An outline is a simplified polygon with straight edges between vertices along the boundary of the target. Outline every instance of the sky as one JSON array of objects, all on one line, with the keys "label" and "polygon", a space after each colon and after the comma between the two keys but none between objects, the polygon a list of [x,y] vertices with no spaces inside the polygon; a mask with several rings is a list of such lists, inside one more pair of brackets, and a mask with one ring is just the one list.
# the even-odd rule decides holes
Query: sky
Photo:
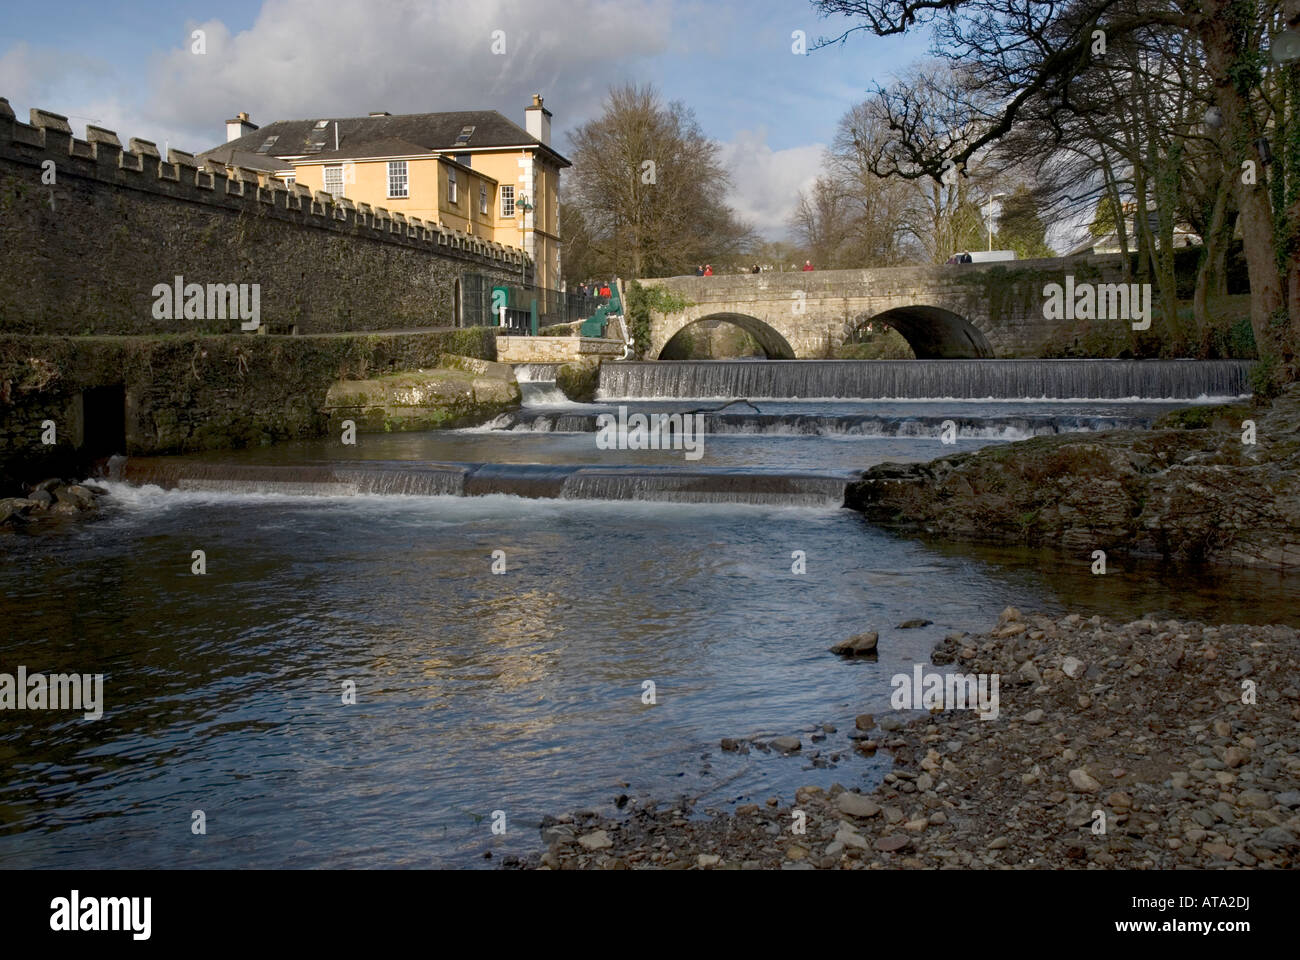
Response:
[{"label": "sky", "polygon": [[[62,0],[40,4],[0,0],[0,91],[22,120],[32,106],[68,116],[78,136],[88,123],[116,131],[123,143],[133,136],[196,153],[225,141],[225,120],[245,110],[255,123],[330,116],[494,109],[520,124],[533,93],[541,93],[553,115],[552,146],[565,153],[571,129],[598,116],[608,88],[621,83],[654,84],[666,100],[680,100],[693,110],[703,131],[720,144],[720,157],[734,180],[728,202],[767,239],[785,239],[799,191],[812,183],[840,117],[872,89],[927,55],[929,36],[878,38],[857,33],[844,44],[814,51],[816,38],[841,33],[851,21],[819,19],[809,0],[253,0],[138,2]],[[806,36],[807,55],[794,53],[798,29]],[[194,30],[203,30],[205,52],[195,53]]]}]

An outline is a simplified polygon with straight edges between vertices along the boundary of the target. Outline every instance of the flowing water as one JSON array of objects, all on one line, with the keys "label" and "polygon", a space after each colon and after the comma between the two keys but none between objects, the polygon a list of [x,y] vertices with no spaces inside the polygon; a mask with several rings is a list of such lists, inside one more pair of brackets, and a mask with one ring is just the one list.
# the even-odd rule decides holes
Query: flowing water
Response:
[{"label": "flowing water", "polygon": [[[266,449],[116,462],[109,504],[100,520],[0,537],[0,611],[10,626],[0,644],[0,673],[103,673],[104,718],[56,711],[0,713],[0,867],[479,866],[537,847],[540,817],[582,807],[612,811],[623,794],[718,807],[791,794],[802,783],[872,787],[886,763],[842,749],[855,714],[887,707],[890,675],[910,670],[947,631],[985,629],[1003,606],[1124,617],[1151,613],[1216,621],[1297,622],[1296,587],[1278,574],[1184,570],[1112,559],[1107,577],[1091,576],[1088,557],[902,540],[839,508],[844,484],[874,462],[921,459],[1034,434],[1146,425],[1185,393],[1216,400],[1214,372],[1141,374],[1164,393],[1042,400],[903,400],[761,398],[717,410],[761,364],[737,364],[701,397],[664,395],[675,374],[607,368],[599,405],[560,403],[545,364],[523,372],[529,405],[475,430],[361,436],[354,448],[329,439]],[[601,449],[598,416],[704,411],[703,456],[690,462],[681,450]],[[793,757],[719,752],[720,737],[803,732],[826,722],[841,732]],[[826,647],[861,629],[880,629],[879,659],[842,663]],[[827,397],[872,373],[838,370],[818,389]],[[193,811],[205,812],[207,835],[191,834]],[[940,441],[944,419],[958,428],[954,446]],[[491,833],[494,811],[505,812],[507,833]],[[913,617],[934,621],[920,630],[895,627]],[[203,550],[207,573],[193,574],[194,550]]]}]

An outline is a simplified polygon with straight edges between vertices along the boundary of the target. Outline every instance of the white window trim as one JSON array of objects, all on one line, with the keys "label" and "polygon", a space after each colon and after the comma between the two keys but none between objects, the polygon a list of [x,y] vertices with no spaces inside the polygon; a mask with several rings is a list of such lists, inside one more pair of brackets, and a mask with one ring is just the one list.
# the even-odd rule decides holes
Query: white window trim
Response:
[{"label": "white window trim", "polygon": [[[515,189],[513,185],[502,185],[500,188],[500,216],[503,218],[513,218],[515,215]],[[506,210],[507,201],[509,204],[509,211]]]},{"label": "white window trim", "polygon": [[458,186],[457,182],[456,171],[454,167],[448,167],[448,178],[447,176],[448,194],[447,201],[449,205],[455,206],[459,206],[458,195]]},{"label": "white window trim", "polygon": [[479,213],[484,216],[488,215],[490,208],[490,199],[488,189],[486,183],[480,183],[479,200]]},{"label": "white window trim", "polygon": [[[388,199],[409,199],[410,195],[409,178],[409,167],[406,160],[394,160],[387,163]],[[394,168],[400,164],[403,193],[393,193],[394,181]]]},{"label": "white window trim", "polygon": [[[322,173],[322,179],[323,191],[331,194],[337,198],[345,197],[345,178],[343,164],[335,164],[333,165],[324,165]],[[339,190],[336,192],[330,189],[329,182],[329,172],[332,170],[338,170],[338,178]]]}]

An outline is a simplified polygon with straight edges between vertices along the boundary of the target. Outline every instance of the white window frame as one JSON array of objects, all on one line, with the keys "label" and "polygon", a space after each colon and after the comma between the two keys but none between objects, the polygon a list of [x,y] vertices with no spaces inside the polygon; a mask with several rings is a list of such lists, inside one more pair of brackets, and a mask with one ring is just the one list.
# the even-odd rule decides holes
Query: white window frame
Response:
[{"label": "white window frame", "polygon": [[515,187],[512,185],[502,185],[500,188],[501,212],[500,214],[502,218],[513,218],[515,215]]},{"label": "white window frame", "polygon": [[[322,169],[322,175],[323,191],[331,194],[337,198],[345,197],[344,171],[342,163],[335,165],[324,165]],[[331,189],[331,171],[337,171],[338,191]]]},{"label": "white window frame", "polygon": [[488,188],[485,183],[480,183],[479,200],[479,212],[483,215],[487,215],[490,209]]},{"label": "white window frame", "polygon": [[458,187],[455,167],[449,166],[447,180],[447,201],[449,205],[458,206]]},{"label": "white window frame", "polygon": [[387,198],[392,199],[404,199],[409,198],[409,175],[408,164],[406,160],[396,160],[387,162],[387,177],[388,189]]},{"label": "white window frame", "polygon": [[291,186],[295,185],[296,181],[296,175],[291,174],[284,177],[283,176],[283,180],[286,185]]}]

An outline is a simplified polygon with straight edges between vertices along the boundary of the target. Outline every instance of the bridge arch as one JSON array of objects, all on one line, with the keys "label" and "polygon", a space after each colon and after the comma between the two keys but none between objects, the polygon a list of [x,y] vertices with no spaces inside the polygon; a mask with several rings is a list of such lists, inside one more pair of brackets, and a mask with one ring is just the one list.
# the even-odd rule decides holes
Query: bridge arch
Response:
[{"label": "bridge arch", "polygon": [[910,345],[917,359],[981,359],[994,357],[994,351],[983,332],[959,314],[939,307],[923,305],[911,305],[891,308],[871,317],[871,322],[882,322],[896,329]]},{"label": "bridge arch", "polygon": [[773,327],[753,316],[731,312],[716,312],[696,317],[682,325],[665,343],[658,356],[659,360],[672,355],[674,344],[687,331],[701,323],[712,320],[720,320],[735,325],[750,334],[762,349],[768,359],[795,359],[796,353],[784,336]]}]

